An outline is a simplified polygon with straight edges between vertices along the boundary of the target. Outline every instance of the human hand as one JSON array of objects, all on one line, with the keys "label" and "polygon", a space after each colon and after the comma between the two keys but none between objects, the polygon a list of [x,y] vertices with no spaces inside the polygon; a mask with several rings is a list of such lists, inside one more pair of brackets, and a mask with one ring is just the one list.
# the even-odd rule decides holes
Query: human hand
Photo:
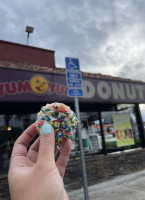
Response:
[{"label": "human hand", "polygon": [[63,146],[59,157],[55,163],[55,156],[57,152],[57,148],[55,148],[55,141],[53,129],[50,125],[46,126],[43,126],[43,131],[41,131],[40,137],[33,143],[28,152],[27,153],[27,148],[29,144],[34,137],[37,133],[36,129],[35,124],[30,125],[16,141],[13,148],[9,171],[8,176],[10,192],[11,196],[11,200],[68,200],[68,197],[64,187],[63,180],[64,175],[66,166],[68,162],[69,156],[71,149],[71,140],[67,140],[61,145]]}]

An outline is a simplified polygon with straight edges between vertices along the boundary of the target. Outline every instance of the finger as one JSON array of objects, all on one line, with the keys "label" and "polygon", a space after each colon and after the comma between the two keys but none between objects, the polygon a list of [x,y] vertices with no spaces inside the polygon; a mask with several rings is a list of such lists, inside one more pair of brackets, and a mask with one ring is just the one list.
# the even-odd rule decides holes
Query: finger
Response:
[{"label": "finger", "polygon": [[64,177],[65,170],[69,159],[69,157],[71,150],[71,144],[72,144],[71,140],[66,140],[64,144],[63,145],[62,149],[60,153],[60,155],[57,161],[56,160],[56,165],[62,178]]},{"label": "finger", "polygon": [[61,149],[62,145],[63,147],[64,140],[61,142],[60,142],[59,146],[56,146],[54,152],[55,157]]},{"label": "finger", "polygon": [[53,128],[47,123],[45,123],[42,127],[40,131],[40,143],[39,148],[38,157],[37,161],[42,164],[43,163],[48,163],[46,164],[54,163],[52,164],[56,163],[54,161],[54,148],[55,144],[54,133]]},{"label": "finger", "polygon": [[37,140],[33,143],[28,152],[27,157],[30,161],[31,159],[31,162],[36,163],[38,155],[39,148],[40,138],[41,137],[37,138]]},{"label": "finger", "polygon": [[55,156],[58,154],[59,150],[56,146],[55,148],[54,153]]},{"label": "finger", "polygon": [[63,142],[60,142],[59,146],[56,146],[55,149],[54,154],[57,158],[59,154],[59,153],[61,150],[63,146],[66,141],[66,139],[64,140],[61,141]]},{"label": "finger", "polygon": [[12,155],[17,154],[22,154],[24,156],[28,155],[27,154],[27,147],[31,141],[37,133],[37,132],[36,128],[35,123],[33,124],[26,129],[22,134],[16,141],[13,148]]},{"label": "finger", "polygon": [[55,146],[55,153],[54,151],[55,158],[55,162],[57,160],[60,154],[60,152],[64,143],[64,139],[62,142],[60,142],[59,146]]}]

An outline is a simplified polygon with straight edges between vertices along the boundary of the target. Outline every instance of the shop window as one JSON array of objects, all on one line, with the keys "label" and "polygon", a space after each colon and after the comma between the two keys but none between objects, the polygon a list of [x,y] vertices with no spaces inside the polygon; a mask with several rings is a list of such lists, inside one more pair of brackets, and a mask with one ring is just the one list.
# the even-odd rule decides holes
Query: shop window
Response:
[{"label": "shop window", "polygon": [[[81,123],[81,134],[84,151],[86,153],[90,153],[94,152],[97,153],[101,152],[102,148],[102,140],[98,116],[98,112],[82,112],[80,113]],[[78,135],[77,130],[72,136],[72,155],[79,153],[79,148]]]},{"label": "shop window", "polygon": [[103,112],[101,113],[103,125],[103,133],[105,138],[105,142],[107,150],[107,152],[117,151],[121,150],[125,150],[135,148],[141,147],[141,143],[140,134],[137,121],[136,114],[135,105],[131,104],[119,104],[117,107],[116,111],[110,112]]},{"label": "shop window", "polygon": [[144,124],[144,130],[145,128],[145,104],[140,104],[139,106],[142,118],[143,126]]},{"label": "shop window", "polygon": [[0,171],[7,171],[9,167],[10,158],[12,149],[15,141],[19,136],[28,126],[34,122],[35,122],[36,116],[36,114],[28,114],[24,115],[0,115]]}]

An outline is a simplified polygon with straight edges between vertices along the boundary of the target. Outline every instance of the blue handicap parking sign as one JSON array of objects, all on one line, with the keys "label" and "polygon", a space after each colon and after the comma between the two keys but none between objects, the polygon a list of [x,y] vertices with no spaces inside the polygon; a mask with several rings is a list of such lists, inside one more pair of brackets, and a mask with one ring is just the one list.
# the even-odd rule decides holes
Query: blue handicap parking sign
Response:
[{"label": "blue handicap parking sign", "polygon": [[83,92],[82,89],[68,89],[68,95],[74,97],[74,96],[78,97],[82,97],[83,96]]},{"label": "blue handicap parking sign", "polygon": [[79,60],[74,58],[67,58],[65,59],[66,61],[66,68],[70,70],[79,70],[80,72],[79,64]]},{"label": "blue handicap parking sign", "polygon": [[68,91],[68,95],[71,96],[75,97],[76,96],[83,96],[82,83],[81,73],[80,71],[79,60],[76,58],[65,58],[66,66],[66,75],[67,85],[69,89]]},{"label": "blue handicap parking sign", "polygon": [[81,74],[79,73],[80,74],[76,73],[78,74],[74,73],[71,73],[67,72],[67,78],[70,79],[81,79]]}]

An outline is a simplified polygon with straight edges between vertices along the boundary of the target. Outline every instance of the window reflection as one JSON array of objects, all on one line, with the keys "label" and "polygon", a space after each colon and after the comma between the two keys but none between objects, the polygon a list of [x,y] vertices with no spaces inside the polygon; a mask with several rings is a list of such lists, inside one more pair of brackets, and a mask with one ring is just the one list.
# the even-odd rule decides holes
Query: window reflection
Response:
[{"label": "window reflection", "polygon": [[[94,152],[100,152],[102,149],[102,140],[100,128],[100,125],[98,117],[98,112],[82,112],[80,113],[81,123],[81,134],[83,145],[84,151],[85,153]],[[72,137],[72,154],[74,155],[78,153],[79,151],[78,137],[78,133],[76,132]]]},{"label": "window reflection", "polygon": [[140,104],[139,106],[142,118],[143,123],[144,125],[144,129],[145,127],[145,104]]},{"label": "window reflection", "polygon": [[7,171],[9,167],[10,158],[12,149],[15,141],[19,136],[28,126],[34,122],[35,122],[36,116],[36,114],[29,114],[25,115],[0,115],[0,170],[2,171],[6,170]]},{"label": "window reflection", "polygon": [[102,112],[103,127],[105,139],[105,141],[108,152],[110,152],[114,150],[121,150],[130,149],[134,148],[141,147],[140,133],[139,132],[138,125],[136,117],[135,105],[131,104],[119,104],[117,107],[118,111],[110,112]]}]

